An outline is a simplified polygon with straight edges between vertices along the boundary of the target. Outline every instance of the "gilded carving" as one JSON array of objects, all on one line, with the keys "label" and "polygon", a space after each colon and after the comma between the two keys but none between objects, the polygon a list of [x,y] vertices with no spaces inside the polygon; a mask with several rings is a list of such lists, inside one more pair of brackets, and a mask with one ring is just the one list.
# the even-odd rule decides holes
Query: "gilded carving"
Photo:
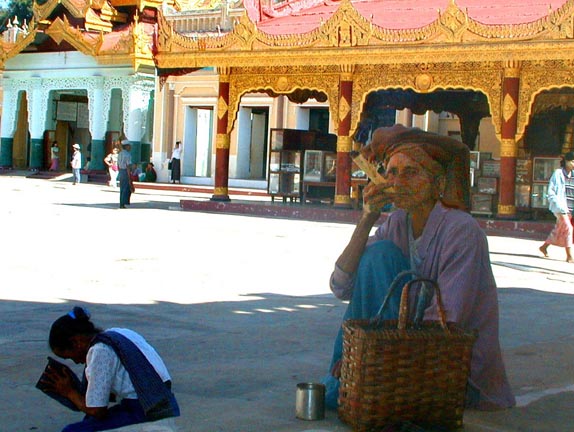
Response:
[{"label": "gilded carving", "polygon": [[276,82],[276,87],[278,91],[282,92],[286,92],[289,88],[289,81],[287,77],[286,76],[282,76],[278,78]]},{"label": "gilded carving", "polygon": [[501,139],[500,152],[500,156],[503,157],[512,157],[516,158],[518,154],[518,147],[516,142],[515,139]]},{"label": "gilded carving", "polygon": [[[502,77],[501,64],[496,62],[483,64],[479,62],[458,62],[455,68],[453,64],[439,64],[429,65],[428,72],[433,78],[432,85],[426,91],[430,92],[440,89],[446,90],[451,89],[461,89],[478,91],[484,93],[489,101],[491,117],[496,133],[500,133],[501,125]],[[415,79],[420,73],[420,65],[412,64],[403,64],[399,65],[358,65],[354,73],[352,110],[351,119],[352,128],[356,128],[361,117],[361,112],[369,94],[378,90],[389,89],[417,90],[414,85]],[[350,134],[354,133],[353,129]]]},{"label": "gilded carving", "polygon": [[228,187],[215,187],[214,190],[214,195],[217,196],[228,196]]},{"label": "gilded carving", "polygon": [[503,104],[503,118],[505,122],[508,122],[512,116],[516,113],[517,109],[517,107],[516,103],[510,94],[506,94],[504,97]]},{"label": "gilded carving", "polygon": [[95,56],[103,42],[103,35],[100,33],[99,37],[94,39],[87,36],[79,29],[71,26],[66,16],[64,14],[64,19],[58,18],[43,32],[46,34],[59,44],[63,40],[65,40],[76,49],[84,54],[91,56]]},{"label": "gilded carving", "polygon": [[432,76],[427,74],[420,74],[415,77],[415,86],[418,91],[424,93],[429,92],[427,91],[431,88],[433,81]]},{"label": "gilded carving", "polygon": [[216,149],[229,149],[230,147],[230,138],[229,134],[218,133],[216,136]]},{"label": "gilded carving", "polygon": [[351,152],[352,148],[352,144],[353,140],[350,136],[345,136],[339,135],[337,138],[337,152],[344,152],[348,153]]},{"label": "gilded carving", "polygon": [[339,103],[339,120],[341,121],[345,120],[351,111],[351,107],[345,97],[341,97]]},{"label": "gilded carving", "polygon": [[508,205],[498,204],[498,213],[499,217],[501,215],[512,216],[516,214],[516,206],[514,205]]},{"label": "gilded carving", "polygon": [[[560,99],[560,94],[548,93],[551,89],[554,92],[561,88],[574,88],[574,76],[570,60],[559,60],[547,61],[537,60],[539,61],[524,62],[521,71],[519,98],[521,102],[519,106],[517,132],[516,139],[521,139],[527,125],[531,114],[539,112],[548,108],[556,108],[564,104],[569,105],[569,97]],[[542,104],[536,109],[539,98]]]},{"label": "gilded carving", "polygon": [[219,119],[222,119],[228,112],[229,107],[222,95],[218,97],[218,105],[217,114]]},{"label": "gilded carving", "polygon": [[440,24],[441,29],[445,34],[449,42],[462,42],[464,33],[468,30],[470,18],[467,13],[458,8],[454,0],[452,0],[443,14],[441,14],[439,9],[439,17],[438,21]]},{"label": "gilded carving", "polygon": [[[504,58],[508,52],[519,53],[522,49],[522,42],[568,40],[573,38],[574,1],[569,0],[559,8],[533,22],[523,24],[487,25],[474,20],[452,0],[446,10],[426,26],[415,29],[389,29],[378,27],[359,13],[349,0],[343,0],[330,18],[309,33],[274,35],[259,31],[245,13],[230,32],[217,36],[190,37],[177,33],[159,11],[160,32],[157,42],[159,67],[173,67],[178,61],[180,67],[212,66],[216,64],[231,64],[238,65],[238,61],[253,60],[242,55],[242,51],[264,52],[266,57],[271,59],[275,50],[295,49],[338,48],[342,53],[320,52],[325,57],[317,58],[317,52],[307,53],[319,62],[342,63],[349,57],[343,54],[346,48],[356,48],[381,46],[387,49],[386,56],[394,57],[402,47],[424,44],[431,46],[435,44],[463,44],[467,42],[482,43],[471,47],[473,58],[486,60],[490,57]],[[430,55],[438,61],[453,61],[450,57],[453,53],[451,47],[442,47]],[[361,62],[370,63],[374,55],[385,54],[385,50],[375,54],[372,50],[360,53]],[[542,47],[533,45],[529,48],[550,56],[555,55]],[[470,50],[462,50],[458,55],[465,60],[469,58]],[[505,42],[504,50],[491,42]],[[218,55],[223,52],[234,53],[232,57]],[[298,60],[288,54],[287,61]],[[408,53],[398,53],[403,57]],[[563,58],[573,58],[570,54]],[[206,52],[214,55],[204,56]]]},{"label": "gilded carving", "polygon": [[[266,67],[258,67],[239,69],[230,76],[228,132],[232,130],[236,117],[242,94],[254,92],[270,92],[288,95],[292,92],[299,89],[307,89],[320,91],[327,95],[329,103],[330,117],[333,129],[338,127],[337,120],[339,116],[339,72],[335,70],[330,74],[323,67],[315,68],[308,66],[278,69],[282,72],[289,72],[286,74],[276,75],[276,68]],[[279,78],[288,76],[288,85],[281,90],[276,86]]]},{"label": "gilded carving", "polygon": [[351,204],[351,200],[349,195],[345,195],[337,194],[334,198],[334,204],[337,205],[349,205]]}]

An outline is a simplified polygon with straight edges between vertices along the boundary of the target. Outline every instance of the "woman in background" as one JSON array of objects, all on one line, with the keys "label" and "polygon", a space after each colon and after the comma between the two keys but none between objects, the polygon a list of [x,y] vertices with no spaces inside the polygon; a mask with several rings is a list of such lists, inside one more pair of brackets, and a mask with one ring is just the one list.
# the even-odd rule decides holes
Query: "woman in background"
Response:
[{"label": "woman in background", "polygon": [[171,164],[171,183],[180,183],[181,171],[181,142],[177,141],[173,150],[172,156],[170,160]]},{"label": "woman in background", "polygon": [[572,254],[573,236],[573,223],[572,216],[574,209],[574,152],[568,152],[563,157],[560,163],[561,168],[555,170],[549,181],[547,194],[549,205],[549,210],[556,216],[556,222],[555,226],[544,243],[539,249],[546,258],[548,255],[547,250],[550,245],[564,247],[566,252],[566,261],[569,263],[574,263],[574,258]]},{"label": "woman in background", "polygon": [[57,141],[53,141],[50,151],[51,163],[49,169],[49,171],[58,171],[59,169],[59,149]]}]

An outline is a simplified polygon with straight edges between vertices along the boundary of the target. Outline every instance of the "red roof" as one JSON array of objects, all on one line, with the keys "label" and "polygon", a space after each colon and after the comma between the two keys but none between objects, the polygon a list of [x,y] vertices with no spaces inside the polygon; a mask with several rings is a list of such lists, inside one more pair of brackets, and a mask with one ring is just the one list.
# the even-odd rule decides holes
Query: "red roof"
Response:
[{"label": "red roof", "polygon": [[[244,1],[246,8],[251,19],[256,22],[258,28],[265,33],[278,35],[285,34],[298,34],[312,31],[332,16],[340,5],[340,1],[325,0],[320,3],[316,0],[296,0],[275,6],[272,10],[267,10],[260,4],[260,0]],[[382,28],[400,30],[421,28],[438,19],[438,11],[444,12],[450,4],[450,0],[351,0],[353,7],[369,21]],[[456,5],[473,19],[486,25],[519,24],[533,22],[547,15],[552,11],[563,6],[568,0],[553,0],[550,7],[550,0],[457,0]]]}]

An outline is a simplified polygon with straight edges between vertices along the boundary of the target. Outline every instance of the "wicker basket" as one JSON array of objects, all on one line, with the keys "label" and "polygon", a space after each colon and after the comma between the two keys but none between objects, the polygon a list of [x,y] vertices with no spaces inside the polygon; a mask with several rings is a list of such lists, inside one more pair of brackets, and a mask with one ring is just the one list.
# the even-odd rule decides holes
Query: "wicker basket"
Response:
[{"label": "wicker basket", "polygon": [[[473,344],[477,334],[464,331],[452,324],[447,325],[438,287],[434,281],[419,278],[408,282],[403,289],[398,321],[348,320],[343,325],[343,350],[339,399],[339,417],[356,431],[371,431],[391,423],[406,421],[425,426],[440,426],[452,429],[461,427]],[[435,288],[440,321],[436,322],[424,322],[415,328],[407,322],[409,287],[413,282],[427,282]]]}]

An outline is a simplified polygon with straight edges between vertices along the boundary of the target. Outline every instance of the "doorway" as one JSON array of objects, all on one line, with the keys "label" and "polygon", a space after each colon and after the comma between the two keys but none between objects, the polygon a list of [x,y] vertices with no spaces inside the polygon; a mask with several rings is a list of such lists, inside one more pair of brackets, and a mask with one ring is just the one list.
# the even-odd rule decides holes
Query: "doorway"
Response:
[{"label": "doorway", "polygon": [[266,180],[268,130],[269,114],[269,107],[241,107],[238,114],[237,129],[237,149],[235,179],[262,180]]},{"label": "doorway", "polygon": [[212,167],[212,155],[213,151],[212,147],[213,129],[213,107],[194,107],[188,106],[185,112],[185,127],[182,158],[182,175],[194,177],[211,177]]}]

